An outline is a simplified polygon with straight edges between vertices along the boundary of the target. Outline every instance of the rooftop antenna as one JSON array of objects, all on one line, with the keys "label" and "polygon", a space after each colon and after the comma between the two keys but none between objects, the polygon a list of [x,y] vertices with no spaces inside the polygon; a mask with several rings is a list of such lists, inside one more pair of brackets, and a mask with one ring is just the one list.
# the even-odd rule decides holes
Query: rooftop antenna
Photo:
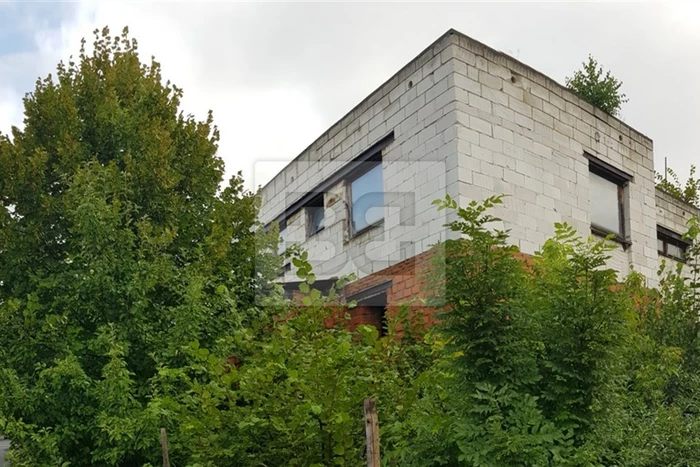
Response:
[{"label": "rooftop antenna", "polygon": [[667,164],[667,158],[665,155],[664,160],[664,180],[666,183],[667,179],[667,175],[668,171]]}]

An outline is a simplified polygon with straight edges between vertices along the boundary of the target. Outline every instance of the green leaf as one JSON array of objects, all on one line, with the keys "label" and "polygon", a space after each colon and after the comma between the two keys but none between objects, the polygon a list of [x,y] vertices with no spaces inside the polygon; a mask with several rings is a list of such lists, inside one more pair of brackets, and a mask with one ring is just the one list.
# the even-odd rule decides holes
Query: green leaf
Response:
[{"label": "green leaf", "polygon": [[333,449],[333,453],[337,456],[343,456],[345,453],[345,448],[340,444],[336,444]]}]

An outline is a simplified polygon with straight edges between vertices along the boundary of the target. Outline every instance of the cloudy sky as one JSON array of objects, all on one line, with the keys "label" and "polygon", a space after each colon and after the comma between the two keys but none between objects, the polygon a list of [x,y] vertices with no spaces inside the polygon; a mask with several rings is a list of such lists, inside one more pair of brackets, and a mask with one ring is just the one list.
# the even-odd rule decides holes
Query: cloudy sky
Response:
[{"label": "cloudy sky", "polygon": [[184,110],[203,119],[210,108],[221,131],[220,155],[224,158],[229,174],[242,169],[250,187],[266,183],[273,167],[281,168],[338,119],[450,27],[509,54],[561,82],[591,53],[625,83],[623,89],[629,99],[622,112],[623,120],[654,140],[657,167],[663,167],[664,156],[677,171],[685,174],[690,163],[700,164],[700,6],[689,3],[606,4],[602,3],[489,3],[445,4],[389,3],[380,4],[318,3],[62,3],[46,3],[0,3],[0,132],[22,124],[22,96],[33,89],[36,78],[53,71],[58,61],[78,52],[81,37],[90,39],[92,30],[107,25],[117,33],[127,24],[146,58],[153,54],[162,64],[164,76],[185,89]]}]

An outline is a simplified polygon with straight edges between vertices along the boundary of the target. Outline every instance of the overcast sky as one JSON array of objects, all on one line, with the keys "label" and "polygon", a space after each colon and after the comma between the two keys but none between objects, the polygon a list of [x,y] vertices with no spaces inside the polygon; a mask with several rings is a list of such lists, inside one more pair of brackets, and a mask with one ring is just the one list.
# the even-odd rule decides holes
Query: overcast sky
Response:
[{"label": "overcast sky", "polygon": [[[700,164],[700,6],[689,3],[621,4],[587,3],[452,4],[230,3],[55,3],[0,3],[0,132],[22,124],[22,96],[33,89],[36,78],[53,71],[58,60],[77,54],[82,36],[91,41],[92,30],[107,25],[117,34],[127,24],[145,59],[154,54],[162,65],[164,77],[184,88],[183,110],[203,119],[210,108],[221,131],[220,153],[230,174],[242,169],[250,187],[266,183],[270,173],[270,161],[279,161],[278,168],[301,152],[313,140],[449,28],[453,28],[508,54],[561,82],[591,53],[622,82],[629,101],[623,108],[621,119],[654,140],[657,168],[667,156],[670,165],[685,175],[690,164]],[[267,160],[264,173],[255,170],[255,163]]]}]

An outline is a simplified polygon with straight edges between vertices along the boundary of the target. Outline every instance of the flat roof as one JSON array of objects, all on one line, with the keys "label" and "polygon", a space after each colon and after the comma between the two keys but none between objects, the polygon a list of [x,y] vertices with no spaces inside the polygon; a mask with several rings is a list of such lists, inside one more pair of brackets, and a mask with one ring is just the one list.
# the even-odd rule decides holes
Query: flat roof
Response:
[{"label": "flat roof", "polygon": [[[562,93],[567,93],[575,97],[575,94],[565,86],[541,72],[505,53],[492,48],[456,30],[451,28],[423,50],[393,75],[379,86],[364,99],[334,123],[298,155],[288,163],[269,181],[262,188],[263,190],[268,186],[288,167],[293,163],[301,159],[315,145],[321,141],[325,142],[337,133],[342,127],[343,121],[378,95],[383,95],[382,91],[390,86],[392,82],[396,81],[394,86],[398,85],[400,75],[412,66],[425,54],[447,39],[451,39],[451,36],[456,36],[463,46],[472,51],[476,49],[481,51],[483,56],[494,61],[501,61],[506,68],[518,72],[519,67],[521,74],[527,74],[529,78],[538,78],[542,85],[556,88]],[[642,139],[641,143],[645,143],[651,147],[653,143],[651,138],[640,132],[618,118],[603,111],[587,103],[594,111],[594,117],[601,119],[613,119],[620,127],[624,127],[637,134],[629,136],[635,140]]]}]

